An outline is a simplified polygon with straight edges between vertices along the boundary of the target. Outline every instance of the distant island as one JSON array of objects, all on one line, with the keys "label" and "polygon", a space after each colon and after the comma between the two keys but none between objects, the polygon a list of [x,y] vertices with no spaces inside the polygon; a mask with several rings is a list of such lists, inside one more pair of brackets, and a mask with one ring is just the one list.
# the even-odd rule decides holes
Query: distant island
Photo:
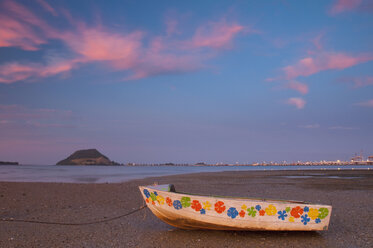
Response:
[{"label": "distant island", "polygon": [[4,161],[0,161],[0,165],[19,165],[19,163],[17,162],[12,162]]},{"label": "distant island", "polygon": [[79,150],[75,152],[71,155],[65,159],[58,162],[56,165],[120,165],[120,164],[110,160],[109,158],[102,154],[96,149],[87,149],[85,150]]}]

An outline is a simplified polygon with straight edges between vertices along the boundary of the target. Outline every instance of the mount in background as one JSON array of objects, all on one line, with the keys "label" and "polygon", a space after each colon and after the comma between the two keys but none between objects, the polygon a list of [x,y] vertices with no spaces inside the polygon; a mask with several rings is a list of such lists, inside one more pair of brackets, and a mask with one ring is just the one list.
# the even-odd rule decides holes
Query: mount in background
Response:
[{"label": "mount in background", "polygon": [[58,162],[57,165],[118,165],[120,164],[110,160],[109,159],[109,158],[102,154],[96,149],[88,149],[84,150],[79,150],[75,152],[67,158]]}]

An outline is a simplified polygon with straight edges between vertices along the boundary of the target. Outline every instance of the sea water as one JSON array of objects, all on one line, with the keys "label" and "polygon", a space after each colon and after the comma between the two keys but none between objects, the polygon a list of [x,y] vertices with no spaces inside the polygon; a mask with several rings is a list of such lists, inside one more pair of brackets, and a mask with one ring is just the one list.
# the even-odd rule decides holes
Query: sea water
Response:
[{"label": "sea water", "polygon": [[277,170],[334,170],[338,169],[345,170],[363,169],[364,170],[373,170],[373,165],[351,165],[329,166],[67,166],[45,165],[0,165],[0,181],[5,182],[50,182],[73,183],[113,183],[129,181],[129,180],[170,175],[184,174],[206,172],[239,171],[254,171]]}]

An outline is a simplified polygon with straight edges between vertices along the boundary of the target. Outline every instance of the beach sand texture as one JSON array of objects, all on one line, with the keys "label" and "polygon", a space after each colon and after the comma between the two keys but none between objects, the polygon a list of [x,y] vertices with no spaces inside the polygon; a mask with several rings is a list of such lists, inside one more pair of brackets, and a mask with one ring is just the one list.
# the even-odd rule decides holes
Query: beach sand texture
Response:
[{"label": "beach sand texture", "polygon": [[129,216],[105,223],[81,226],[66,226],[24,223],[0,222],[0,247],[314,247],[373,247],[373,171],[313,171],[261,171],[204,173],[150,178],[115,184],[78,184],[56,183],[0,183],[0,218],[7,218],[74,223],[106,219],[126,213],[143,205],[142,197],[138,189],[138,185],[161,184],[173,183],[178,191],[200,194],[209,194],[295,200],[302,200],[314,203],[332,204],[333,210],[328,231],[316,232],[216,231],[195,230],[188,231],[175,228],[163,223],[146,208]]}]

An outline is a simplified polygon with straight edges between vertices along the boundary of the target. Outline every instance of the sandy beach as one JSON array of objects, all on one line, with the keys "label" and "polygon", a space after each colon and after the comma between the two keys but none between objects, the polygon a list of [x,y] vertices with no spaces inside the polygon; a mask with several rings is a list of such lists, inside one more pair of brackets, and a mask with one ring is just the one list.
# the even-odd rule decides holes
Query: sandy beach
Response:
[{"label": "sandy beach", "polygon": [[329,230],[322,232],[267,232],[249,231],[245,232],[225,231],[206,231],[202,230],[186,231],[172,227],[160,221],[147,208],[132,215],[104,223],[80,226],[66,226],[26,223],[0,222],[0,247],[373,247],[373,171],[364,170],[336,171],[263,171],[204,173],[150,178],[122,183],[104,184],[31,183],[0,182],[0,218],[8,218],[73,223],[107,219],[127,213],[143,205],[143,201],[137,186],[153,184],[173,183],[178,191],[194,193],[267,198],[301,200],[316,203],[332,204],[333,208]]}]

